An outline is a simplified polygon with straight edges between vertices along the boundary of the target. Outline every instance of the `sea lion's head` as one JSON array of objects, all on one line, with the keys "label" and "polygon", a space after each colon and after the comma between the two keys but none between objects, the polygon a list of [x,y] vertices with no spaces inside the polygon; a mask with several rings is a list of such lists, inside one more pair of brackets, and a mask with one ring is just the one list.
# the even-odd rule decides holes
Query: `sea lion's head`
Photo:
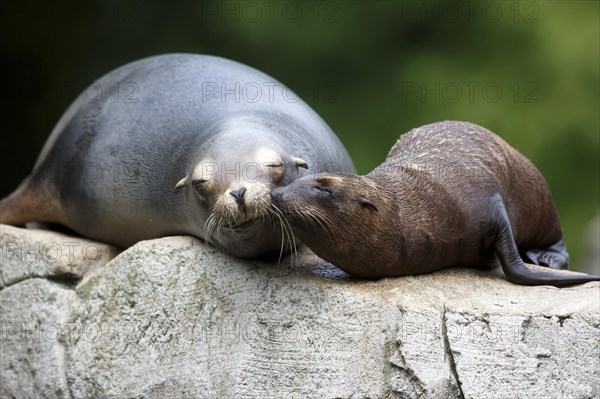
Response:
[{"label": "sea lion's head", "polygon": [[309,165],[300,154],[294,154],[291,146],[286,147],[285,143],[278,137],[263,127],[246,123],[242,125],[229,123],[205,143],[189,166],[185,177],[174,185],[178,195],[187,195],[186,199],[197,223],[197,234],[217,247],[231,254],[244,257],[254,257],[258,254],[288,250],[289,243],[282,238],[280,217],[271,205],[271,191],[296,179],[315,165]]},{"label": "sea lion's head", "polygon": [[282,213],[297,237],[319,256],[358,277],[368,271],[369,258],[382,247],[382,240],[394,242],[394,233],[390,227],[389,218],[393,218],[394,206],[384,191],[368,177],[345,173],[333,173],[302,177],[287,186],[272,191],[273,205]]}]

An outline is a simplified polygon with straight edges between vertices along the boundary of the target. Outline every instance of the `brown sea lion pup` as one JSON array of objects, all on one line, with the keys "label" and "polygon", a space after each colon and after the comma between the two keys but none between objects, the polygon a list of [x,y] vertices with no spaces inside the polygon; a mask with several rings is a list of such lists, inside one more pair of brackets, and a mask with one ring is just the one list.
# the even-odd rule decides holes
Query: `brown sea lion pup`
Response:
[{"label": "brown sea lion pup", "polygon": [[533,164],[499,137],[485,128],[467,122],[440,122],[414,129],[401,137],[393,147],[384,163],[365,176],[343,173],[322,174],[306,176],[272,192],[273,203],[285,216],[295,235],[319,256],[355,276],[365,278],[378,278],[426,273],[452,266],[492,267],[498,258],[505,274],[511,282],[524,285],[550,285],[559,286],[600,280],[599,276],[569,274],[556,271],[539,271],[525,265],[524,261],[557,269],[568,269],[569,260],[556,209],[545,180]]}]

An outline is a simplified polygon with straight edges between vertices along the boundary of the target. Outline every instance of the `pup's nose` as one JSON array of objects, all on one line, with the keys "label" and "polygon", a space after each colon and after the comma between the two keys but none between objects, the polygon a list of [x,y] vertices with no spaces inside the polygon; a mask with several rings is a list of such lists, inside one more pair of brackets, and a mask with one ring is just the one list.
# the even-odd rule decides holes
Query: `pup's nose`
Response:
[{"label": "pup's nose", "polygon": [[237,190],[231,191],[230,190],[230,194],[234,197],[236,202],[240,208],[245,209],[245,205],[243,197],[246,190],[246,189],[247,188],[243,187]]}]

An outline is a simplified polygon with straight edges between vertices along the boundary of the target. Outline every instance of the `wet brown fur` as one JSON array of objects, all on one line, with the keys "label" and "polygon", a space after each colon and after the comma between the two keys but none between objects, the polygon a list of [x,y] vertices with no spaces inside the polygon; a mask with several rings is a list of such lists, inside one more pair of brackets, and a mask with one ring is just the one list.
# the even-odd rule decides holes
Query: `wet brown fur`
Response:
[{"label": "wet brown fur", "polygon": [[[568,254],[564,245],[557,212],[545,180],[533,164],[494,133],[477,125],[463,122],[440,122],[415,129],[401,136],[389,153],[385,162],[365,176],[342,173],[319,175],[315,178],[304,178],[273,192],[274,201],[289,221],[296,236],[321,257],[356,277],[375,278],[425,273],[456,265],[484,268],[494,265],[498,250],[496,238],[511,231],[519,253],[545,249],[554,245],[561,247],[549,266],[562,269],[568,268]],[[504,206],[510,222],[510,229],[495,225]],[[515,280],[523,284],[539,284],[536,277]]]}]

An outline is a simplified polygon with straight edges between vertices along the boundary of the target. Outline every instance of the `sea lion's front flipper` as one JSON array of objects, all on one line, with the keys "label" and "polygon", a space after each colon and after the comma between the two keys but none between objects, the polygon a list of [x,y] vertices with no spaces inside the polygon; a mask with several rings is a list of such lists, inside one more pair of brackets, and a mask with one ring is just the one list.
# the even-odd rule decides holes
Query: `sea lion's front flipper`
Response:
[{"label": "sea lion's front flipper", "polygon": [[565,272],[561,272],[552,270],[544,271],[536,270],[527,266],[523,261],[520,255],[517,247],[504,203],[501,198],[495,198],[492,207],[490,228],[493,230],[488,232],[494,236],[494,249],[500,261],[503,270],[509,280],[514,283],[524,285],[543,285],[562,286],[575,284],[579,284],[592,281],[600,281],[600,276],[568,274]]}]

